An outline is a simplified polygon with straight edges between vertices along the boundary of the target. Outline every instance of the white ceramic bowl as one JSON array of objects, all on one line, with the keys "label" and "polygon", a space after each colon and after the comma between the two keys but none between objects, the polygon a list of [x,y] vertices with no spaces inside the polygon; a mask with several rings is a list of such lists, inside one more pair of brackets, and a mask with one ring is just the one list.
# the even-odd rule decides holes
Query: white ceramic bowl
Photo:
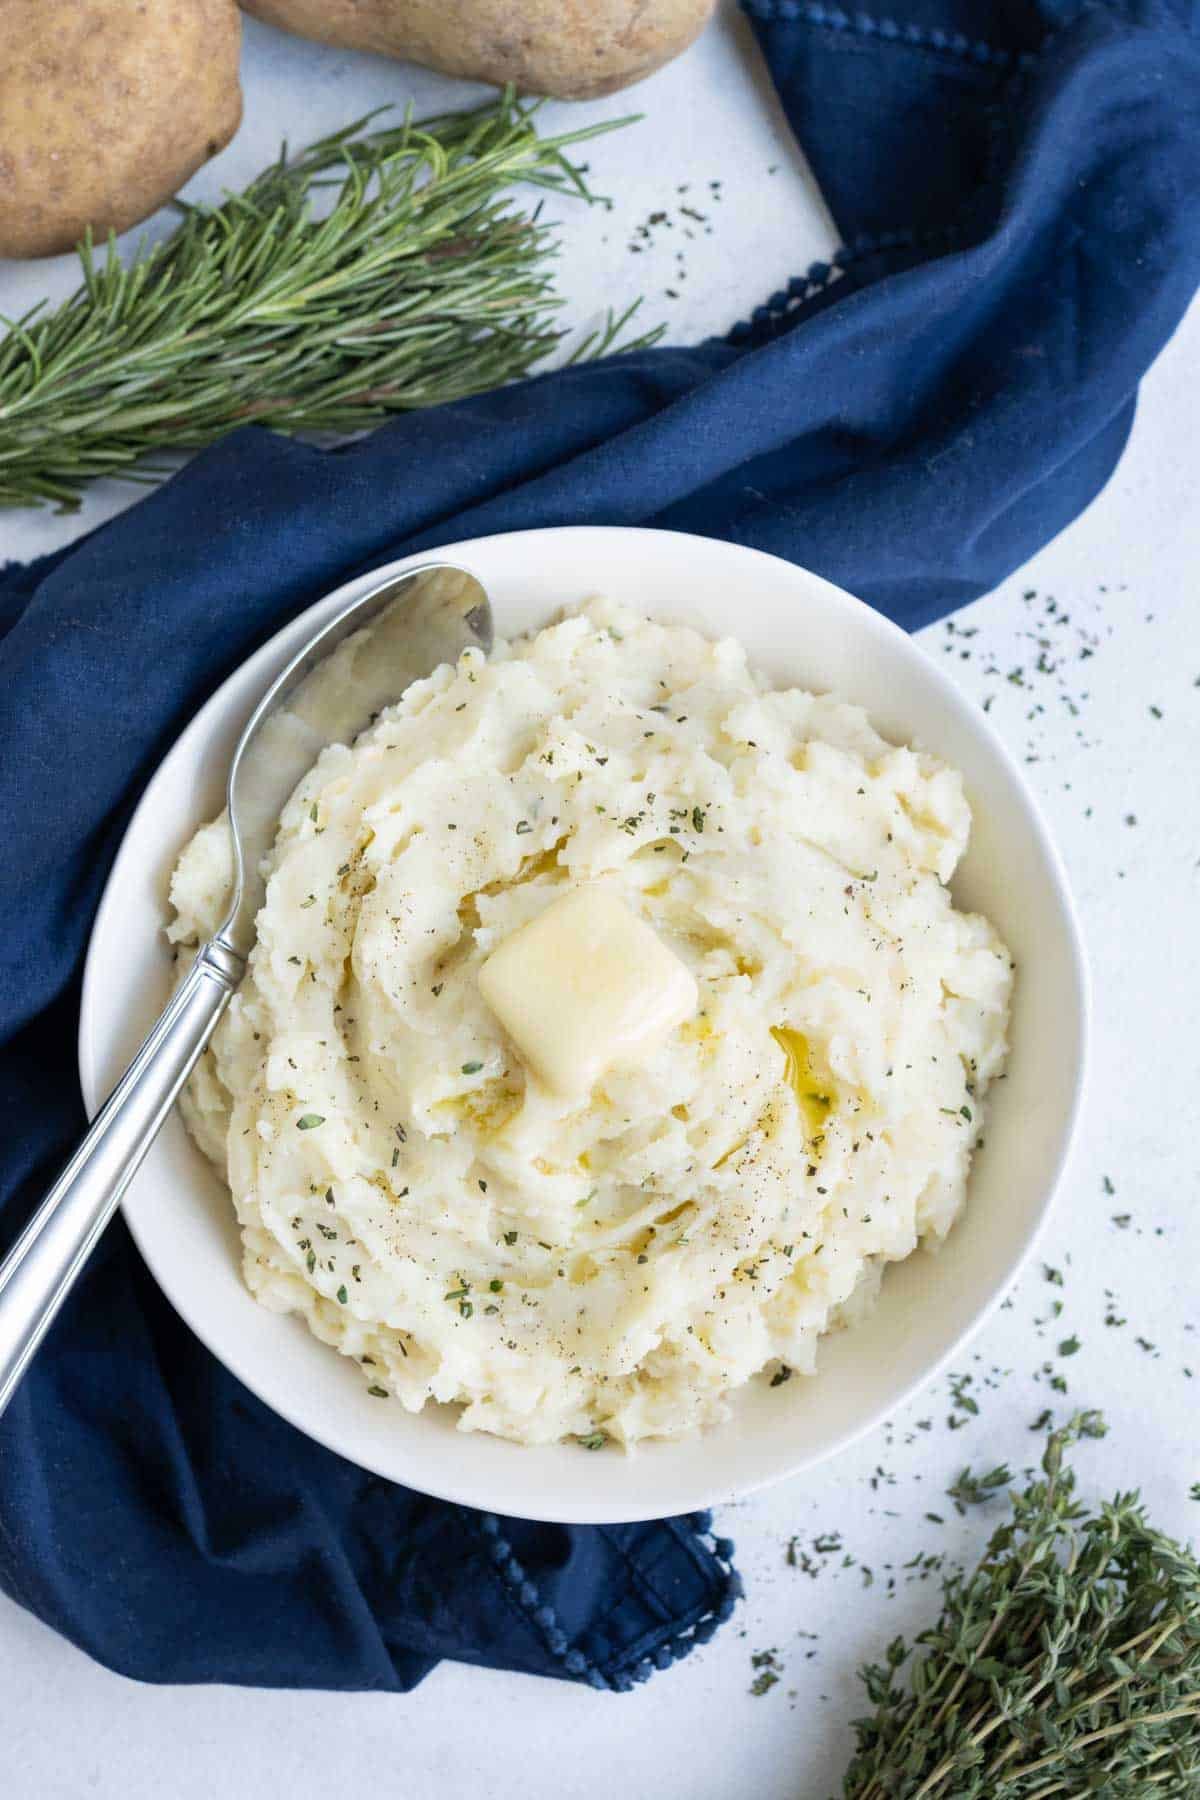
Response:
[{"label": "white ceramic bowl", "polygon": [[[738,1396],[729,1422],[691,1441],[644,1445],[634,1456],[584,1454],[575,1444],[533,1449],[454,1429],[455,1411],[429,1407],[417,1418],[371,1400],[355,1367],[312,1337],[302,1323],[263,1310],[242,1286],[238,1237],[229,1195],[173,1115],[124,1200],[129,1226],[152,1272],[190,1327],[243,1382],[297,1427],[354,1462],[416,1489],[501,1513],[574,1522],[625,1521],[686,1511],[744,1494],[823,1459],[873,1425],[941,1367],[1002,1297],[1040,1229],[1065,1162],[1080,1100],[1087,1020],[1086,981],[1079,933],[1060,862],[1024,778],[982,714],[906,635],[859,601],[802,568],[737,546],[673,533],[583,526],[513,534],[451,545],[439,552],[470,566],[489,590],[499,633],[510,635],[541,624],[561,605],[600,591],[653,615],[741,639],[753,663],[777,683],[831,691],[862,704],[883,734],[931,749],[962,771],[975,818],[969,851],[952,886],[958,906],[985,912],[1011,948],[1018,964],[1008,1077],[990,1096],[986,1151],[977,1159],[965,1212],[940,1254],[920,1253],[890,1270],[872,1317],[823,1345],[818,1378],[773,1389],[758,1381]],[[178,853],[197,825],[219,811],[228,760],[244,719],[275,673],[322,621],[378,577],[378,570],[313,606],[256,653],[205,705],[156,772],[130,824],[97,916],[84,980],[79,1059],[85,1102],[95,1111],[168,994],[167,881]]]}]

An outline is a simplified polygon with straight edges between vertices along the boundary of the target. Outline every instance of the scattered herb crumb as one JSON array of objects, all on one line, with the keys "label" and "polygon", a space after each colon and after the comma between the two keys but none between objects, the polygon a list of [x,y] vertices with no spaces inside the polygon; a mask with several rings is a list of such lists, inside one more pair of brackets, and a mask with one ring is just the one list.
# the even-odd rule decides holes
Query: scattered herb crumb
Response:
[{"label": "scattered herb crumb", "polygon": [[751,1657],[751,1666],[755,1673],[748,1690],[752,1696],[760,1697],[766,1694],[779,1681],[782,1671],[782,1665],[777,1651],[773,1648],[754,1652]]}]

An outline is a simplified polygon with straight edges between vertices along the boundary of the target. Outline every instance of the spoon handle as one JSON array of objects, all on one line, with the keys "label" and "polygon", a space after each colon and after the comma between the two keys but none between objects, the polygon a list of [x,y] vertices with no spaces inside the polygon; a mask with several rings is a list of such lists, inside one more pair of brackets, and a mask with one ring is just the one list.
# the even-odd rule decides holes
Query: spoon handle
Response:
[{"label": "spoon handle", "polygon": [[242,959],[218,938],[205,945],[74,1154],[0,1267],[0,1414],[4,1410],[25,1369],[158,1132],[179,1091],[203,1051],[245,968]]}]

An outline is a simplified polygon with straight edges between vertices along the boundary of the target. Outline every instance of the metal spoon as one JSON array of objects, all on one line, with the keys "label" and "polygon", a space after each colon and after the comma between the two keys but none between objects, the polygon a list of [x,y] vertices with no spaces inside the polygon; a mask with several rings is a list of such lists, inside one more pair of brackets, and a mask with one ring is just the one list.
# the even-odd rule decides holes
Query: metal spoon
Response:
[{"label": "metal spoon", "polygon": [[492,610],[477,578],[450,563],[429,563],[391,578],[342,609],[290,662],[256,706],[236,746],[228,776],[227,799],[236,880],[228,914],[213,938],[205,944],[74,1155],[0,1268],[0,1413],[153,1141],[244,973],[265,891],[264,863],[272,847],[281,809],[326,745],[351,742],[407,686],[472,645],[488,652],[492,643]]}]

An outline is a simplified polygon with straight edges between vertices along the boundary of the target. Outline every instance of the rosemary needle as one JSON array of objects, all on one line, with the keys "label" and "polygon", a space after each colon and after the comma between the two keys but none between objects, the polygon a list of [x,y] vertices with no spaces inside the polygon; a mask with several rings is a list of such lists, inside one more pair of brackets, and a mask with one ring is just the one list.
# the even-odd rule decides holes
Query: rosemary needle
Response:
[{"label": "rosemary needle", "polygon": [[[566,155],[567,147],[615,126],[604,122],[555,137],[539,137],[532,108],[507,93],[485,108],[372,131],[370,117],[279,161],[215,207],[180,206],[183,221],[168,239],[123,263],[112,240],[101,258],[88,240],[80,248],[83,284],[65,304],[12,321],[0,342],[0,506],[77,505],[85,483],[102,475],[154,481],[167,471],[154,454],[197,448],[250,421],[292,434],[352,434],[386,415],[474,394],[524,375],[560,342],[550,265],[557,244],[538,207],[523,212],[507,193],[518,182],[590,200],[581,170]],[[574,358],[603,354],[619,342],[633,307],[580,346]]]}]

